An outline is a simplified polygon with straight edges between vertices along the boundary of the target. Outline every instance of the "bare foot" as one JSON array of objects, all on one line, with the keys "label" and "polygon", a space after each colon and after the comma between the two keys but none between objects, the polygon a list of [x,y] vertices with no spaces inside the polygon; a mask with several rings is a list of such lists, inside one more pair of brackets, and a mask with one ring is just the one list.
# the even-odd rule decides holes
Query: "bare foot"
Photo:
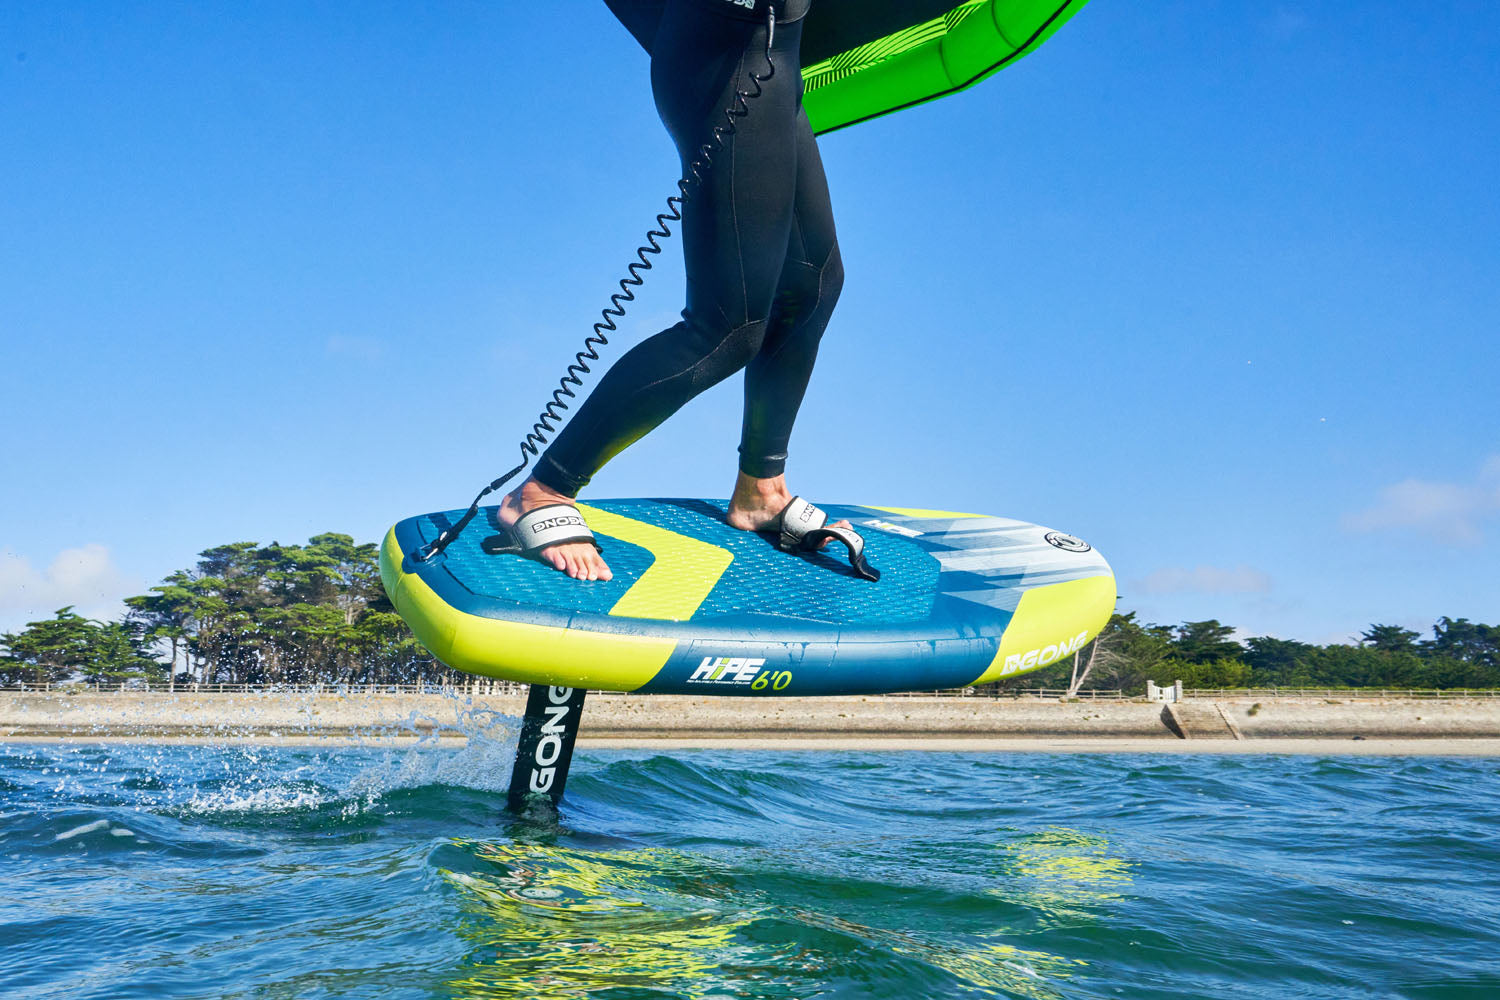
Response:
[{"label": "bare foot", "polygon": [[[589,542],[570,542],[549,545],[539,554],[556,569],[576,579],[595,581],[608,581],[612,579],[612,573],[596,548]],[[499,509],[499,520],[507,527],[512,526],[521,515],[544,505],[556,503],[574,505],[574,499],[551,490],[529,477],[520,486],[505,497]]]},{"label": "bare foot", "polygon": [[[793,497],[787,489],[784,476],[758,480],[740,471],[738,475],[726,519],[729,525],[742,530],[753,531],[768,528]],[[839,520],[831,526],[852,527],[847,520]],[[829,542],[826,538],[818,548],[823,548]]]}]

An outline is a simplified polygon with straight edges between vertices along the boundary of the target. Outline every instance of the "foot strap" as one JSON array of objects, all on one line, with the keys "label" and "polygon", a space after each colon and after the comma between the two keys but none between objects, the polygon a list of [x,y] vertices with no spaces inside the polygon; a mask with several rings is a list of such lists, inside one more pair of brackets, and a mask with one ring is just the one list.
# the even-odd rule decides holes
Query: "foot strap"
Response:
[{"label": "foot strap", "polygon": [[795,551],[799,549],[808,532],[822,528],[827,521],[827,513],[798,496],[792,498],[779,514],[773,524],[779,527],[778,547],[784,551]]},{"label": "foot strap", "polygon": [[571,542],[588,542],[601,552],[601,546],[575,506],[563,504],[549,504],[534,509],[524,514],[504,532],[484,539],[481,546],[485,552],[492,554],[515,554],[537,559],[546,547]]},{"label": "foot strap", "polygon": [[799,497],[794,497],[779,514],[776,522],[779,526],[778,547],[784,551],[817,551],[829,539],[840,541],[848,550],[850,564],[857,576],[872,581],[878,581],[881,573],[867,561],[864,555],[864,539],[851,528],[829,525],[826,512]]}]

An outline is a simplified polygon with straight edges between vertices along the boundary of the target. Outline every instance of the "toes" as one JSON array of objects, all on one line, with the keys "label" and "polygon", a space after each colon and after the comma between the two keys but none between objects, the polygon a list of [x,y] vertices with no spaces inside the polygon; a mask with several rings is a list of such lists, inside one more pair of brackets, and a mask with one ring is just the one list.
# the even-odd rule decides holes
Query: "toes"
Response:
[{"label": "toes", "polygon": [[558,571],[562,572],[575,579],[593,581],[610,581],[613,575],[607,565],[592,546],[581,544],[563,544],[544,550],[545,559]]}]

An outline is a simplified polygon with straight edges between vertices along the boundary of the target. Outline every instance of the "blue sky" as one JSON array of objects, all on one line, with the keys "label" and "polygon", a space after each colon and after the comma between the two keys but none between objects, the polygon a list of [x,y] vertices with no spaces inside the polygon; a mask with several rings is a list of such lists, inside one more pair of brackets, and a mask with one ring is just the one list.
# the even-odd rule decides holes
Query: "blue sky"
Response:
[{"label": "blue sky", "polygon": [[[1425,629],[1438,615],[1500,621],[1500,194],[1500,9],[1492,4],[1162,2],[1146,5],[1096,0],[1039,52],[967,93],[825,137],[823,144],[848,276],[793,443],[791,487],[815,500],[972,510],[1030,519],[1086,537],[1112,559],[1125,607],[1162,623],[1214,616],[1249,633],[1329,641],[1384,621]],[[0,334],[7,366],[0,522],[0,628],[73,604],[102,615],[214,543],[294,541],[331,529],[374,541],[400,516],[465,504],[478,485],[514,462],[515,447],[672,184],[677,161],[651,106],[644,58],[598,0],[529,4],[61,4],[19,1],[0,6]],[[732,482],[740,403],[737,379],[708,393],[597,476],[591,496],[724,495]],[[674,246],[633,311],[622,344],[669,324],[680,307],[681,272]]]}]

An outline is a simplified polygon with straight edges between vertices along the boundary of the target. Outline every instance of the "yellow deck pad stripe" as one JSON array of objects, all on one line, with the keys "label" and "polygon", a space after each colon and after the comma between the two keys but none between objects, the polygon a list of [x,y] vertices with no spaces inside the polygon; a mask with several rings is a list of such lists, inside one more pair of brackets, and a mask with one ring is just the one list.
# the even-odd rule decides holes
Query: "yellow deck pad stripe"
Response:
[{"label": "yellow deck pad stripe", "polygon": [[583,504],[577,504],[592,530],[645,548],[655,556],[653,563],[609,611],[611,616],[680,621],[690,618],[710,593],[733,560],[733,554],[727,549],[657,526]]},{"label": "yellow deck pad stripe", "polygon": [[890,507],[880,506],[873,506],[868,509],[880,510],[904,516],[922,519],[951,518],[977,518],[987,516],[984,515],[913,508]]}]

